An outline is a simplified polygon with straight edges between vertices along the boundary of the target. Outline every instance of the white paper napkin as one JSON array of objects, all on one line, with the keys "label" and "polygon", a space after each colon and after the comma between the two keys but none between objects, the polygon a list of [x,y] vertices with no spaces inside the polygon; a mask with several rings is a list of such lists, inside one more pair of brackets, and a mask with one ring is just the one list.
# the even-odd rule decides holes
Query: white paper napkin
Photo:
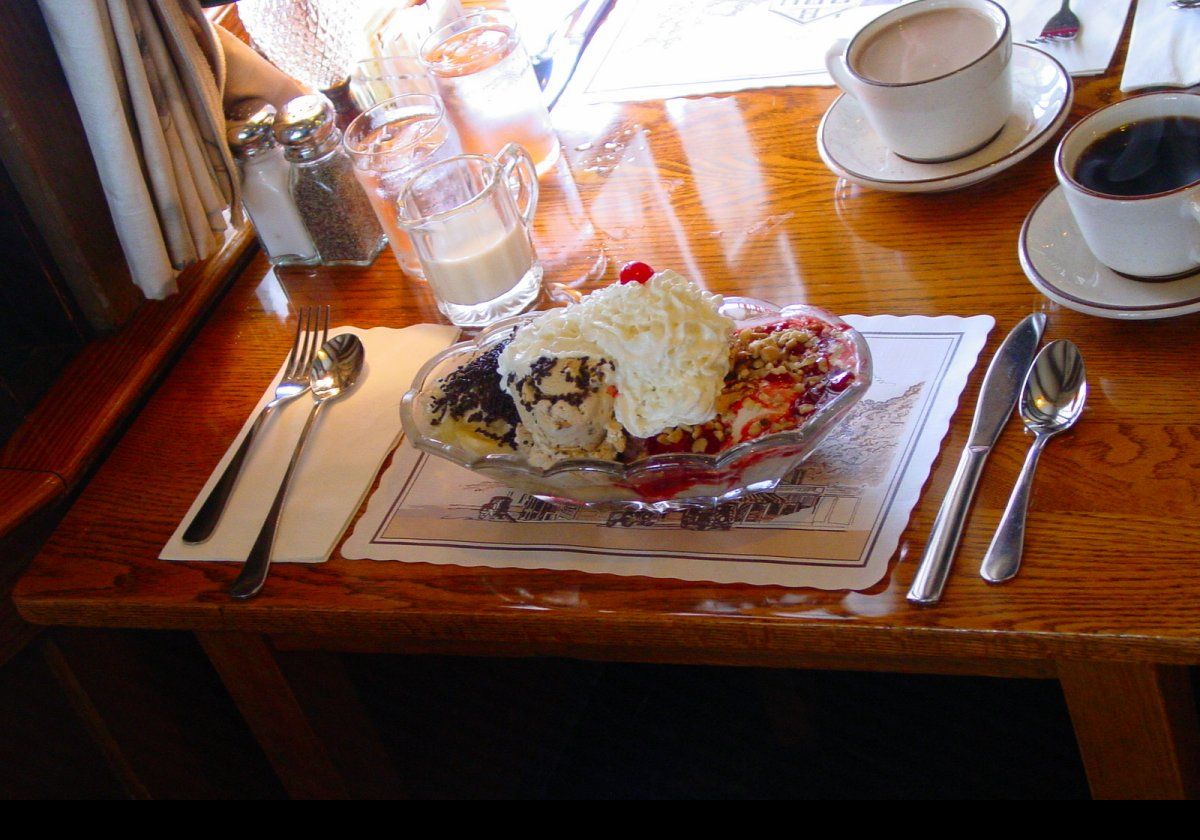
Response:
[{"label": "white paper napkin", "polygon": [[[1071,7],[1081,21],[1080,34],[1074,40],[1033,45],[1054,57],[1073,75],[1100,75],[1106,71],[1113,58],[1132,0],[1072,0]],[[1014,43],[1023,44],[1039,35],[1043,27],[1060,5],[1056,0],[997,0],[1008,12],[1012,26]]]},{"label": "white paper napkin", "polygon": [[160,299],[177,292],[176,271],[215,252],[226,229],[226,211],[231,212],[235,226],[241,222],[237,171],[225,141],[220,89],[224,82],[224,64],[212,28],[196,3],[139,3],[67,0],[38,0],[82,122],[120,243],[133,279],[148,298]]},{"label": "white paper napkin", "polygon": [[[352,332],[360,336],[367,352],[364,370],[355,391],[324,408],[312,431],[293,478],[276,537],[273,562],[325,562],[369,489],[377,471],[401,435],[399,404],[421,364],[453,342],[458,330],[451,326],[423,324],[402,329],[342,327],[331,331],[331,335]],[[243,471],[213,536],[201,545],[185,545],[180,537],[230,460],[261,407],[270,401],[282,372],[278,373],[159,557],[166,560],[244,561],[260,530],[313,402],[307,394],[279,407],[265,425],[243,466]]]},{"label": "white paper napkin", "polygon": [[1132,34],[1121,85],[1121,91],[1132,91],[1147,87],[1166,86],[1187,87],[1200,84],[1200,9],[1179,9],[1172,6],[1168,0],[1139,0],[1135,14]]}]

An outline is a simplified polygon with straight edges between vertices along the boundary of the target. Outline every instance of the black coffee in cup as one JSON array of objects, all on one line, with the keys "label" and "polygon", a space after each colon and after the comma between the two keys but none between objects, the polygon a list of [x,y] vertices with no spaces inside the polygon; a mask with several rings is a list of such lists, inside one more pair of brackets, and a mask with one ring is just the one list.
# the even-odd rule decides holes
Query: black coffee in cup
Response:
[{"label": "black coffee in cup", "polygon": [[1079,156],[1072,176],[1077,183],[1092,191],[1107,195],[1127,197],[1144,196],[1167,192],[1200,181],[1200,119],[1180,116],[1140,120],[1123,125],[1094,141]]}]

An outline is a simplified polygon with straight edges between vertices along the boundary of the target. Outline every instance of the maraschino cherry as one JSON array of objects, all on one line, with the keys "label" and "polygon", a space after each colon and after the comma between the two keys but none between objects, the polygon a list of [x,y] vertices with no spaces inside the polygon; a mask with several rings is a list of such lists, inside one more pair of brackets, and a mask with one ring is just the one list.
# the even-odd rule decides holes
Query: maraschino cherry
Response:
[{"label": "maraschino cherry", "polygon": [[625,264],[622,268],[619,275],[619,283],[624,284],[633,282],[640,283],[644,283],[650,279],[655,273],[653,268],[644,262],[636,261]]}]

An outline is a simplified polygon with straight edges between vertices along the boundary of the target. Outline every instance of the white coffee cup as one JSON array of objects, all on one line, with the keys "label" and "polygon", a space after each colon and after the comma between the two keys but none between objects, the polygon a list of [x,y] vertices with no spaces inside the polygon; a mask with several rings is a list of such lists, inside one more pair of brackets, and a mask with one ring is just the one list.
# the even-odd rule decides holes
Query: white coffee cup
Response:
[{"label": "white coffee cup", "polygon": [[1090,250],[1099,261],[1115,271],[1137,279],[1160,280],[1195,272],[1200,268],[1200,179],[1162,192],[1132,196],[1111,195],[1092,189],[1076,180],[1080,157],[1094,142],[1131,123],[1164,117],[1181,116],[1200,120],[1200,95],[1184,93],[1155,93],[1130,98],[1094,112],[1072,127],[1060,141],[1055,157],[1055,171],[1072,214]]},{"label": "white coffee cup", "polygon": [[985,146],[999,134],[1012,110],[1011,58],[1013,49],[1009,19],[1004,9],[990,0],[918,0],[881,15],[848,40],[838,40],[826,54],[826,68],[841,90],[858,101],[868,122],[892,152],[915,162],[938,162],[965,156]]}]

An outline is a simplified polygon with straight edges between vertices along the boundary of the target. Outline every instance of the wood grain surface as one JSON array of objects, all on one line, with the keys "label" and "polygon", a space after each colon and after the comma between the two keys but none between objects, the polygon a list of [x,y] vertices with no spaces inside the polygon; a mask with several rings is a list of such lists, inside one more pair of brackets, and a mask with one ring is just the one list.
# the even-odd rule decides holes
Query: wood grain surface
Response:
[{"label": "wood grain surface", "polygon": [[[825,592],[560,573],[345,561],[276,568],[262,596],[247,604],[231,604],[224,591],[236,570],[223,565],[160,563],[156,555],[256,401],[288,347],[296,306],[328,300],[339,323],[397,326],[440,318],[425,287],[402,276],[389,252],[368,269],[305,269],[270,273],[261,257],[252,262],[65,519],[17,588],[16,601],[26,618],[43,623],[220,629],[348,637],[471,642],[502,653],[509,645],[568,655],[597,645],[636,658],[727,661],[767,650],[786,662],[789,653],[1039,660],[1063,656],[1182,663],[1200,661],[1200,530],[1193,519],[1200,488],[1196,390],[1192,385],[1198,315],[1157,322],[1121,323],[1079,315],[1049,302],[1028,285],[1016,260],[1016,237],[1027,211],[1054,182],[1050,145],[992,181],[946,195],[900,195],[841,184],[819,161],[813,141],[818,120],[835,96],[830,89],[808,88],[555,111],[566,160],[544,179],[536,236],[554,296],[569,293],[603,248],[609,268],[575,290],[611,282],[620,263],[635,258],[681,270],[713,290],[786,302],[804,300],[844,313],[991,314],[998,319],[983,360],[1018,319],[1035,309],[1049,314],[1048,337],[1072,337],[1087,360],[1093,391],[1082,423],[1047,450],[1034,493],[1025,565],[1018,580],[998,588],[984,584],[976,570],[1029,439],[1010,422],[986,471],[944,601],[936,609],[916,609],[903,600],[920,550],[965,438],[983,367],[976,371],[886,578],[867,592]],[[1113,97],[1115,76],[1081,83],[1071,121]],[[567,590],[576,606],[530,611]]]},{"label": "wood grain surface", "polygon": [[[315,649],[472,654],[1055,677],[1063,683],[1095,794],[1177,797],[1196,792],[1198,727],[1184,665],[1200,664],[1200,529],[1195,514],[1200,497],[1200,396],[1194,384],[1200,314],[1156,322],[1115,322],[1074,313],[1040,296],[1024,277],[1017,258],[1017,235],[1029,210],[1053,184],[1052,142],[1012,169],[982,184],[948,194],[904,195],[867,190],[840,181],[823,166],[815,148],[816,125],[837,94],[830,89],[800,87],[616,106],[560,107],[554,114],[565,157],[543,180],[534,240],[546,266],[548,304],[614,281],[619,264],[634,258],[677,269],[713,291],[819,305],[839,313],[993,315],[998,322],[981,359],[985,363],[1008,330],[1031,310],[1048,314],[1047,337],[1074,339],[1086,358],[1091,389],[1084,420],[1045,451],[1034,491],[1022,574],[1008,585],[988,586],[977,569],[1030,439],[1010,422],[987,467],[943,601],[934,608],[913,608],[903,597],[968,431],[984,363],[973,373],[926,486],[883,581],[864,592],[836,592],[554,572],[346,560],[338,554],[327,564],[277,566],[259,598],[235,604],[225,592],[238,570],[222,564],[164,563],[156,557],[275,372],[290,344],[297,306],[330,302],[336,324],[399,326],[441,319],[426,287],[403,276],[388,251],[371,268],[269,270],[261,255],[248,265],[18,583],[13,599],[28,621],[47,624],[195,630],[292,791],[337,796],[348,785],[319,736],[321,714],[306,719],[273,651]],[[1116,98],[1121,55],[1109,76],[1080,81],[1069,123]],[[306,742],[282,736],[268,724],[274,707],[296,718]],[[255,678],[255,656],[274,684]],[[329,777],[308,775],[306,761]]]}]

